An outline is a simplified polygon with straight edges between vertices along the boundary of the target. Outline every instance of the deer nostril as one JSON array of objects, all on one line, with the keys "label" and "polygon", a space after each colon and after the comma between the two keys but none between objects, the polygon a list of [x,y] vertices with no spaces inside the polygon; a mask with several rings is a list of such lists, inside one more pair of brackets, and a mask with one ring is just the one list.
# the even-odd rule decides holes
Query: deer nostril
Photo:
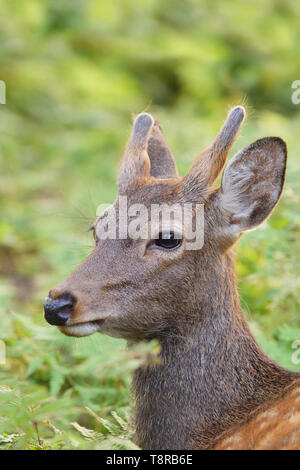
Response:
[{"label": "deer nostril", "polygon": [[59,326],[65,325],[72,315],[76,300],[72,295],[68,293],[64,293],[55,299],[51,298],[51,296],[47,297],[44,303],[45,318],[48,323]]}]

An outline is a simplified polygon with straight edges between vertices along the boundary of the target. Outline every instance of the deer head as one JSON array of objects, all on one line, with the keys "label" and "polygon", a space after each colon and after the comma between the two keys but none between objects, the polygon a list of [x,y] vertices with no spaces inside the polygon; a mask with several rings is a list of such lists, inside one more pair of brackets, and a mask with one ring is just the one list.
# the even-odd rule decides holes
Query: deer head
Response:
[{"label": "deer head", "polygon": [[[280,197],[284,181],[286,161],[286,145],[279,137],[269,137],[258,140],[237,153],[225,167],[220,188],[214,189],[213,184],[223,168],[230,149],[234,142],[245,116],[244,108],[239,106],[232,109],[213,143],[197,156],[188,174],[182,178],[178,176],[174,159],[159,125],[149,114],[143,113],[136,117],[128,144],[120,166],[118,183],[119,187],[119,196],[111,208],[94,222],[95,247],[92,252],[68,278],[51,290],[45,302],[45,318],[51,324],[56,325],[65,335],[84,336],[99,332],[134,340],[153,338],[169,333],[181,335],[193,324],[205,321],[206,309],[198,307],[220,303],[220,284],[228,267],[227,261],[231,248],[243,232],[253,229],[264,221],[270,214]],[[200,250],[187,250],[186,227],[182,223],[177,234],[176,227],[164,229],[161,224],[157,228],[157,232],[154,237],[134,238],[98,239],[99,226],[107,214],[117,214],[117,234],[120,228],[120,197],[127,197],[127,207],[138,204],[150,209],[152,204],[184,205],[188,203],[201,204],[204,209],[204,244]],[[235,283],[233,271],[230,283]]]}]

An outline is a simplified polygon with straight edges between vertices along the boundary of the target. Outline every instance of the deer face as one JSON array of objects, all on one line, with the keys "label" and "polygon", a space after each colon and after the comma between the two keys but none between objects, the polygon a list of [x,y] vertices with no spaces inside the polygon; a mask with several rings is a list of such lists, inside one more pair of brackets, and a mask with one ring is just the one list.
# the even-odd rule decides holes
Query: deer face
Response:
[{"label": "deer face", "polygon": [[[281,195],[286,163],[286,147],[284,142],[276,137],[264,138],[253,143],[233,157],[224,170],[221,187],[212,191],[211,186],[224,166],[227,156],[245,116],[243,107],[235,107],[230,113],[212,145],[197,157],[189,173],[183,179],[178,176],[173,157],[166,143],[159,125],[150,115],[144,113],[137,116],[119,171],[119,194],[114,205],[94,222],[95,246],[93,252],[66,280],[50,291],[45,303],[45,318],[50,324],[57,325],[64,334],[75,336],[86,336],[97,331],[134,340],[157,337],[165,332],[178,332],[192,321],[197,305],[214,302],[214,285],[226,269],[226,259],[230,248],[243,232],[258,226],[270,213]],[[204,245],[197,249],[190,249],[190,233],[187,226],[187,219],[174,216],[165,221],[161,214],[154,222],[151,210],[159,204],[177,208],[182,215],[186,206],[192,207],[190,214],[193,228],[197,225],[195,203],[204,209],[204,222],[200,227],[204,236]],[[135,220],[134,213],[138,207],[143,206],[143,219],[139,226],[138,236],[130,236],[128,228],[125,235],[120,235],[123,230],[123,215],[121,207],[125,197],[127,208],[127,223]],[[113,236],[103,237],[103,226],[114,218]],[[197,321],[203,321],[201,314]]]}]

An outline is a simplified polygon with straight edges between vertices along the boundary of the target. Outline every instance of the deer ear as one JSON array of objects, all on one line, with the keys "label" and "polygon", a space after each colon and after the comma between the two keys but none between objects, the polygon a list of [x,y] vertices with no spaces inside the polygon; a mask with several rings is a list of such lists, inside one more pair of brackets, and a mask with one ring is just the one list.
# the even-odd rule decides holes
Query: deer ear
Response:
[{"label": "deer ear", "polygon": [[131,187],[143,181],[150,176],[150,160],[147,151],[147,145],[154,123],[153,117],[149,114],[145,113],[140,113],[135,119],[133,126],[132,132],[119,168],[119,176],[118,180],[119,190],[120,193],[125,192]]},{"label": "deer ear", "polygon": [[150,160],[151,164],[150,175],[156,178],[163,178],[178,177],[175,160],[163,134],[160,124],[156,120],[148,142],[148,153]]},{"label": "deer ear", "polygon": [[230,235],[231,234],[253,229],[260,224],[269,216],[279,199],[282,191],[285,174],[287,151],[285,142],[281,139],[277,137],[269,137],[258,140],[242,150],[231,159],[225,168],[222,179],[221,187],[218,191],[218,199],[219,207],[225,216],[229,226]]},{"label": "deer ear", "polygon": [[229,152],[235,140],[246,115],[245,109],[241,106],[237,106],[231,109],[222,127],[211,145],[197,156],[190,170],[184,180],[184,192],[189,193],[195,190],[199,193],[200,190],[204,191],[212,185],[222,170]]}]

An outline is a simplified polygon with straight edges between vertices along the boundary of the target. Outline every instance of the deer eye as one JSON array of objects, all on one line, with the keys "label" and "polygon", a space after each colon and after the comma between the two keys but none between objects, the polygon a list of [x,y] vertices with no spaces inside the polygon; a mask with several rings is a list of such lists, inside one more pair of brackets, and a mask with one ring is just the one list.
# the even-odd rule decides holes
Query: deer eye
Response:
[{"label": "deer eye", "polygon": [[165,233],[161,233],[159,234],[159,238],[155,240],[155,245],[162,248],[167,249],[172,249],[176,248],[180,246],[182,242],[182,239],[177,236],[174,232],[167,232]]}]

